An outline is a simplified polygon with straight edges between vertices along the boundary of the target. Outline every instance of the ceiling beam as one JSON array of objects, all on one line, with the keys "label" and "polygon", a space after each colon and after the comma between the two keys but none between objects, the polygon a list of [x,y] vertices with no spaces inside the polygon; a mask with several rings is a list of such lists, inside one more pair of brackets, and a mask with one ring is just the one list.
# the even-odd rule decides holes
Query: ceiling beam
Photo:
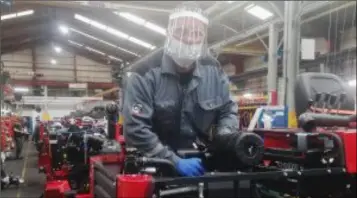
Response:
[{"label": "ceiling beam", "polygon": [[29,24],[29,26],[22,26],[10,29],[5,28],[7,29],[2,28],[1,35],[1,40],[6,40],[12,38],[17,37],[21,35],[30,35],[34,33],[48,33],[50,29],[49,30],[51,22],[47,20],[48,21],[42,21],[38,24],[34,25],[33,24]]},{"label": "ceiling beam", "polygon": [[[255,34],[263,31],[268,29],[271,23],[272,24],[279,24],[283,22],[283,20],[278,17],[278,18],[273,19],[263,24],[240,32],[236,35],[230,38],[226,39],[225,39],[210,46],[210,48],[214,50],[218,50],[223,47],[233,43],[239,41],[243,40]],[[316,2],[318,3],[314,3],[314,5],[309,6],[309,9],[305,9],[301,14],[302,15],[310,13],[323,7],[333,2]]]},{"label": "ceiling beam", "polygon": [[22,1],[17,3],[34,4],[36,4],[50,6],[58,7],[71,8],[79,8],[84,9],[91,10],[94,8],[114,10],[125,8],[141,11],[148,11],[166,13],[170,13],[171,9],[164,9],[147,6],[132,5],[128,4],[121,3],[105,2],[96,1],[90,2],[92,1],[86,1],[87,3],[82,2],[66,1]]},{"label": "ceiling beam", "polygon": [[[322,12],[318,14],[307,18],[302,20],[301,23],[301,24],[305,24],[315,20],[318,19],[322,18],[321,17],[329,15],[331,13],[336,12],[343,9],[356,5],[356,3],[354,0],[353,2],[349,2],[345,4],[341,5],[337,7],[335,7],[324,12]],[[260,38],[253,38],[236,44],[237,47],[240,46],[246,45],[253,42],[257,41]],[[264,34],[259,36],[262,38],[268,37],[270,35],[267,33]],[[278,30],[280,31],[278,32],[282,32],[283,30],[283,28],[282,28]]]},{"label": "ceiling beam", "polygon": [[220,52],[220,54],[233,54],[240,55],[257,56],[261,56],[266,54],[266,50],[253,49],[245,48],[227,47],[225,48],[223,48]]}]

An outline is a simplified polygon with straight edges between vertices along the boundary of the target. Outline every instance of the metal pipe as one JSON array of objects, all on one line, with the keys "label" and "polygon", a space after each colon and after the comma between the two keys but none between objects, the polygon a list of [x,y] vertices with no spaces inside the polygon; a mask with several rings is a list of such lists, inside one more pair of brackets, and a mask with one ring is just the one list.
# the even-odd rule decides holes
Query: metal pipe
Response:
[{"label": "metal pipe", "polygon": [[273,3],[275,2],[269,1],[268,2],[269,4],[275,13],[282,19],[284,19],[284,16],[280,9]]},{"label": "metal pipe", "polygon": [[268,72],[267,81],[269,96],[268,103],[271,105],[277,105],[277,96],[276,98],[277,90],[277,52],[278,36],[278,32],[275,24],[271,24],[269,28],[269,39],[268,68]]},{"label": "metal pipe", "polygon": [[[285,67],[287,76],[286,93],[285,91],[286,97],[286,104],[289,108],[289,112],[295,112],[294,107],[295,109],[295,102],[294,89],[297,73],[298,64],[297,63],[297,57],[299,44],[298,32],[300,31],[299,26],[300,23],[299,18],[301,17],[296,17],[297,13],[300,9],[300,1],[287,1],[288,9],[285,11],[289,14],[288,27],[287,42],[284,44],[287,44],[287,55],[285,64],[286,63]],[[285,47],[284,45],[284,49],[286,49]]]},{"label": "metal pipe", "polygon": [[284,26],[283,43],[285,44],[284,46],[283,55],[283,59],[282,63],[283,67],[283,83],[282,88],[283,86],[283,90],[281,93],[283,96],[282,104],[280,104],[286,106],[286,102],[287,82],[287,61],[288,45],[289,23],[289,18],[288,11],[289,13],[288,6],[288,1],[284,1],[285,6],[284,19]]}]

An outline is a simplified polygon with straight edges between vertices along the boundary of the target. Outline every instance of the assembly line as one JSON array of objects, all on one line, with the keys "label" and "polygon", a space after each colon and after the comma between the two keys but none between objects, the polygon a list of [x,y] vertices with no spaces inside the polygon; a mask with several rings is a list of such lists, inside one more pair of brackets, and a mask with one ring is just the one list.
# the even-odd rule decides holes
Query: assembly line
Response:
[{"label": "assembly line", "polygon": [[[356,75],[350,72],[356,70],[355,47],[347,37],[356,40],[355,32],[344,30],[350,15],[354,22],[356,16],[349,13],[352,2],[320,2],[308,3],[297,1],[254,3],[240,1],[204,2],[147,2],[146,6],[125,2],[32,2],[28,3],[1,1],[1,5],[22,9],[28,7],[35,10],[0,15],[7,34],[14,26],[5,22],[33,14],[45,10],[55,10],[56,31],[51,29],[51,42],[34,42],[15,50],[16,41],[8,33],[2,40],[7,43],[0,48],[6,52],[1,54],[1,121],[0,125],[1,177],[0,198],[179,198],[284,198],[319,198],[323,197],[344,198],[356,197],[357,150],[356,123]],[[232,12],[239,9],[267,23],[259,27],[268,29],[268,41],[258,29],[254,34],[244,27],[241,32],[236,31],[230,22],[238,19],[227,20],[227,16],[244,16]],[[320,8],[330,7],[328,40],[312,37],[314,25],[304,26],[304,22],[325,14]],[[133,22],[125,27],[123,21],[107,20],[123,28],[123,32],[87,17],[100,11],[102,22],[109,10],[114,16]],[[137,38],[140,32],[124,33],[141,26],[152,40],[150,43]],[[230,30],[232,37],[219,40],[219,30],[223,27]],[[155,17],[158,22],[165,20],[166,29],[153,24],[154,12],[162,17]],[[157,35],[150,37],[149,30],[165,38],[158,43]],[[255,38],[236,44],[237,40],[248,38],[251,33]],[[137,17],[126,11],[133,9],[144,18]],[[27,71],[31,67],[30,77],[20,72],[19,68]],[[343,26],[337,17],[344,10]],[[266,70],[266,78],[253,77]],[[85,30],[100,36],[105,40],[87,34]],[[266,86],[254,87],[264,81]],[[336,19],[333,23],[332,13],[336,13]],[[334,34],[330,31],[332,26],[336,28]],[[264,4],[274,11],[265,10]],[[231,48],[235,48],[235,52],[226,52]],[[340,25],[344,29],[337,34]],[[316,30],[321,35],[327,32]],[[99,50],[89,46],[100,46]],[[280,27],[284,33],[280,35]]]}]

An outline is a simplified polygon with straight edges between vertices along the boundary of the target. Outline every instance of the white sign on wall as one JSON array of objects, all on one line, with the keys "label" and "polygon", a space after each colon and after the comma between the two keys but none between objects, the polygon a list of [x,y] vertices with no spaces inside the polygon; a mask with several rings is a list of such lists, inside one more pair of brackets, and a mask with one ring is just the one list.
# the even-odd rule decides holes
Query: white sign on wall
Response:
[{"label": "white sign on wall", "polygon": [[310,39],[305,38],[301,39],[301,59],[304,60],[314,60],[315,58],[315,39]]},{"label": "white sign on wall", "polygon": [[69,89],[87,89],[87,83],[69,83]]}]

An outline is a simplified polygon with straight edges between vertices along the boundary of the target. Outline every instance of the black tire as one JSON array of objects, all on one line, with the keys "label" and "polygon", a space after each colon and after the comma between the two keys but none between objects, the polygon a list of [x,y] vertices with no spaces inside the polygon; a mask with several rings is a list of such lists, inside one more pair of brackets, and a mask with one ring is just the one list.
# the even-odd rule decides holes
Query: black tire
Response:
[{"label": "black tire", "polygon": [[243,132],[239,138],[238,139],[236,146],[236,155],[237,157],[241,162],[242,163],[247,166],[254,166],[260,164],[263,158],[264,152],[264,140],[258,135],[254,133],[247,132]]}]

